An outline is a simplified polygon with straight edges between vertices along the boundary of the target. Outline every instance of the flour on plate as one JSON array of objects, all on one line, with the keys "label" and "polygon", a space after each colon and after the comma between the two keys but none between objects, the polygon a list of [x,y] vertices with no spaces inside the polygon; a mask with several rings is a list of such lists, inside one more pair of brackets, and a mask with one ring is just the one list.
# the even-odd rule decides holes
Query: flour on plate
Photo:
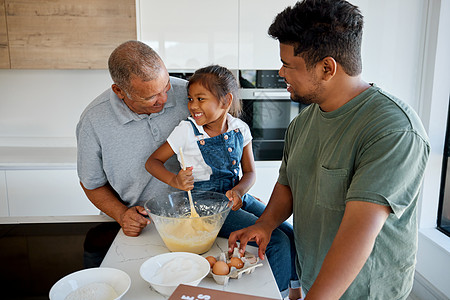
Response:
[{"label": "flour on plate", "polygon": [[106,300],[115,300],[118,296],[116,292],[113,287],[108,284],[104,283],[91,283],[77,289],[69,294],[65,299],[66,300]]}]

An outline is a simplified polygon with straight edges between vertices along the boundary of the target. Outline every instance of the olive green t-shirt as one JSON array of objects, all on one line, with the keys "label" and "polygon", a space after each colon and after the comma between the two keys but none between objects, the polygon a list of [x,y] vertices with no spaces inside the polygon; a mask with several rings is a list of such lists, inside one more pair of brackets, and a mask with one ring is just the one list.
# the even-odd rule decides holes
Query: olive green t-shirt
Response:
[{"label": "olive green t-shirt", "polygon": [[278,183],[290,186],[293,197],[293,220],[298,262],[297,269],[303,287],[306,291],[310,289],[318,273],[340,225],[347,201],[365,201],[390,206],[392,211],[376,240],[371,254],[361,271],[341,299],[405,299],[412,287],[417,245],[417,229],[416,214],[419,189],[429,153],[428,138],[421,122],[416,114],[409,106],[374,85],[337,110],[330,112],[322,112],[317,104],[312,104],[301,112],[291,123],[286,134],[284,153]]}]

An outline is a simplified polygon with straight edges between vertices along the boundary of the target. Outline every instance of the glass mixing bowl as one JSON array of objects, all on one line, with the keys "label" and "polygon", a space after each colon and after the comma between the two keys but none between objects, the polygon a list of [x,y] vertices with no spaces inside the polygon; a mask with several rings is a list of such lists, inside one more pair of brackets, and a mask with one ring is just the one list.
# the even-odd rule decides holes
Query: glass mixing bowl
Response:
[{"label": "glass mixing bowl", "polygon": [[224,194],[206,191],[191,191],[195,209],[200,217],[191,217],[191,213],[188,193],[184,191],[170,193],[167,195],[151,199],[143,205],[154,223],[159,234],[169,250],[175,252],[189,252],[199,254],[205,253],[211,248],[227,216],[231,209],[232,203]]}]

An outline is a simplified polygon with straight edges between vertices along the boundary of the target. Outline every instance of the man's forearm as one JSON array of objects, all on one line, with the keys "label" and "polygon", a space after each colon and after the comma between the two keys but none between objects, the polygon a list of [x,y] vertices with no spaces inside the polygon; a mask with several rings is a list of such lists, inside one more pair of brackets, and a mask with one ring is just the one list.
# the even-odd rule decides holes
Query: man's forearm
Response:
[{"label": "man's forearm", "polygon": [[347,203],[345,213],[338,231],[334,240],[325,258],[319,273],[313,285],[307,295],[306,299],[310,300],[315,299],[339,299],[344,293],[359,273],[367,260],[371,253],[376,239],[390,212],[390,207],[372,203],[359,201],[352,201]]},{"label": "man's forearm", "polygon": [[98,188],[91,190],[85,188],[81,182],[80,183],[86,195],[91,202],[100,210],[117,221],[118,223],[122,225],[121,217],[128,208],[124,204],[120,202],[111,186],[108,184]]},{"label": "man's forearm", "polygon": [[266,208],[261,216],[256,222],[264,222],[271,225],[269,226],[274,228],[271,229],[273,230],[276,228],[287,219],[291,216],[293,208],[292,195],[289,185],[288,187],[277,182],[274,188],[268,204]]}]

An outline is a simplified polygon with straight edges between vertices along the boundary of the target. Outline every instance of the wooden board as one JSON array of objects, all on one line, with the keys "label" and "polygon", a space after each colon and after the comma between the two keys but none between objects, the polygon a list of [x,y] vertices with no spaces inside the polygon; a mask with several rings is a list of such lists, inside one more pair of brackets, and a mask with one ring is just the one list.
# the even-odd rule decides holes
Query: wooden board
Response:
[{"label": "wooden board", "polygon": [[0,68],[10,68],[10,61],[8,44],[7,29],[6,21],[5,4],[5,0],[0,0]]},{"label": "wooden board", "polygon": [[6,13],[11,63],[11,68],[24,69],[106,69],[108,57],[113,49],[122,42],[132,39],[136,39],[136,19],[135,0],[4,0],[6,4]]},{"label": "wooden board", "polygon": [[273,298],[269,298],[256,296],[245,294],[241,294],[220,290],[218,290],[182,284],[180,284],[175,290],[168,300],[202,300],[200,299],[209,300],[226,300],[230,299],[237,300],[274,300]]}]

